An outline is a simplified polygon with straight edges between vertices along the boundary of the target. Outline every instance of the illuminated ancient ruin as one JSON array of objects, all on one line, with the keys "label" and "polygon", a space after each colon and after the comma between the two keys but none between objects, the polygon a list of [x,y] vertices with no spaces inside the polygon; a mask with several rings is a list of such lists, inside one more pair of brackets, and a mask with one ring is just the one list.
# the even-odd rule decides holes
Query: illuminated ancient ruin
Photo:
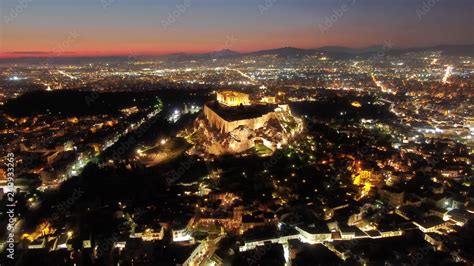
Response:
[{"label": "illuminated ancient ruin", "polygon": [[250,102],[248,94],[238,92],[224,91],[217,94],[217,101],[213,101],[209,102],[204,105],[204,119],[198,119],[194,131],[193,138],[199,138],[191,141],[200,149],[204,152],[213,154],[240,153],[256,147],[272,152],[282,146],[287,144],[289,140],[302,130],[302,120],[292,115],[289,105],[265,104],[260,101]]},{"label": "illuminated ancient ruin", "polygon": [[249,94],[233,91],[224,91],[220,92],[217,92],[217,101],[222,104],[229,106],[231,106],[250,105],[250,103]]}]

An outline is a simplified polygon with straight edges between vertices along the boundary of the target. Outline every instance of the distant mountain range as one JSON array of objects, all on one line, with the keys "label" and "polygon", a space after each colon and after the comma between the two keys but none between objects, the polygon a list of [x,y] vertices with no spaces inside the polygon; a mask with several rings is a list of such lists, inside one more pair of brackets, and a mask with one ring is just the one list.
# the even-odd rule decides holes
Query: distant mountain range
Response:
[{"label": "distant mountain range", "polygon": [[226,49],[225,50],[207,53],[194,54],[184,53],[179,53],[156,56],[115,56],[93,57],[58,57],[51,59],[44,57],[4,58],[0,60],[0,64],[5,63],[23,63],[42,64],[46,62],[59,64],[74,63],[94,63],[103,62],[116,63],[125,62],[137,59],[145,59],[175,61],[210,60],[228,58],[238,58],[268,56],[274,56],[288,58],[297,58],[312,55],[323,54],[330,57],[337,58],[366,57],[378,54],[395,55],[399,55],[412,52],[420,52],[439,51],[446,55],[461,56],[474,56],[474,44],[466,45],[442,45],[430,47],[425,47],[402,49],[393,48],[388,44],[385,45],[378,45],[365,48],[354,48],[338,46],[327,46],[314,49],[303,49],[292,47],[286,47],[274,49],[242,53]]},{"label": "distant mountain range", "polygon": [[391,48],[389,43],[385,45],[378,45],[365,48],[354,48],[339,46],[329,46],[313,49],[302,49],[291,47],[287,47],[269,50],[264,50],[255,52],[239,54],[245,56],[257,56],[274,55],[284,57],[298,57],[323,53],[332,56],[341,57],[364,56],[368,56],[381,53],[392,54],[400,54],[412,52],[435,51],[440,51],[445,54],[450,55],[459,55],[474,56],[474,44],[470,45],[442,45],[431,47],[401,49]]}]

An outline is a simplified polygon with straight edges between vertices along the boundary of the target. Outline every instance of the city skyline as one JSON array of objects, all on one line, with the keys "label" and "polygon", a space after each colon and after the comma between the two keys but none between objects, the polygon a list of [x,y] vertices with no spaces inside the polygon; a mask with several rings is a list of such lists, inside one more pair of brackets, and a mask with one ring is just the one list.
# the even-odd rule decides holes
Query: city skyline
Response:
[{"label": "city skyline", "polygon": [[474,0],[61,0],[0,0],[0,151],[0,225],[0,265],[35,266],[65,265],[256,266],[383,265],[474,265],[474,51]]}]

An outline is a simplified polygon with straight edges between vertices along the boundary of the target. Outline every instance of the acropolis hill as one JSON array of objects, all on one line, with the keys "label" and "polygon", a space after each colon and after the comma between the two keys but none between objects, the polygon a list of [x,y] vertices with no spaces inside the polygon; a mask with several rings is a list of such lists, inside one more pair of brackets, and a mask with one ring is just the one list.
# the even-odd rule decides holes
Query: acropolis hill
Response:
[{"label": "acropolis hill", "polygon": [[290,139],[303,129],[301,120],[293,116],[288,105],[280,105],[273,103],[268,103],[268,97],[261,101],[250,101],[249,95],[245,93],[232,91],[217,92],[216,98],[217,100],[209,102],[204,105],[204,119],[198,119],[193,136],[199,140],[192,141],[197,144],[203,151],[213,154],[240,153],[253,148],[257,146],[271,152],[282,146],[287,144]]}]

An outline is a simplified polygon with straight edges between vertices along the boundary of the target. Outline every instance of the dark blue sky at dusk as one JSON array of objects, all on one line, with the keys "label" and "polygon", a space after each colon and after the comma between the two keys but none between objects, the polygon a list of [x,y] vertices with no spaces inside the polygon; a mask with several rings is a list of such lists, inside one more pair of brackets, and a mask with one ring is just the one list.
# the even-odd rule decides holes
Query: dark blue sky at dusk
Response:
[{"label": "dark blue sky at dusk", "polygon": [[304,48],[313,48],[330,45],[362,47],[390,42],[396,47],[429,46],[443,44],[474,44],[474,0],[464,0],[324,0],[167,0],[1,0],[0,56],[19,56],[48,53],[60,51],[65,54],[89,55],[134,53],[155,54],[178,52],[202,52],[229,49],[240,51],[247,51],[289,46]]}]

